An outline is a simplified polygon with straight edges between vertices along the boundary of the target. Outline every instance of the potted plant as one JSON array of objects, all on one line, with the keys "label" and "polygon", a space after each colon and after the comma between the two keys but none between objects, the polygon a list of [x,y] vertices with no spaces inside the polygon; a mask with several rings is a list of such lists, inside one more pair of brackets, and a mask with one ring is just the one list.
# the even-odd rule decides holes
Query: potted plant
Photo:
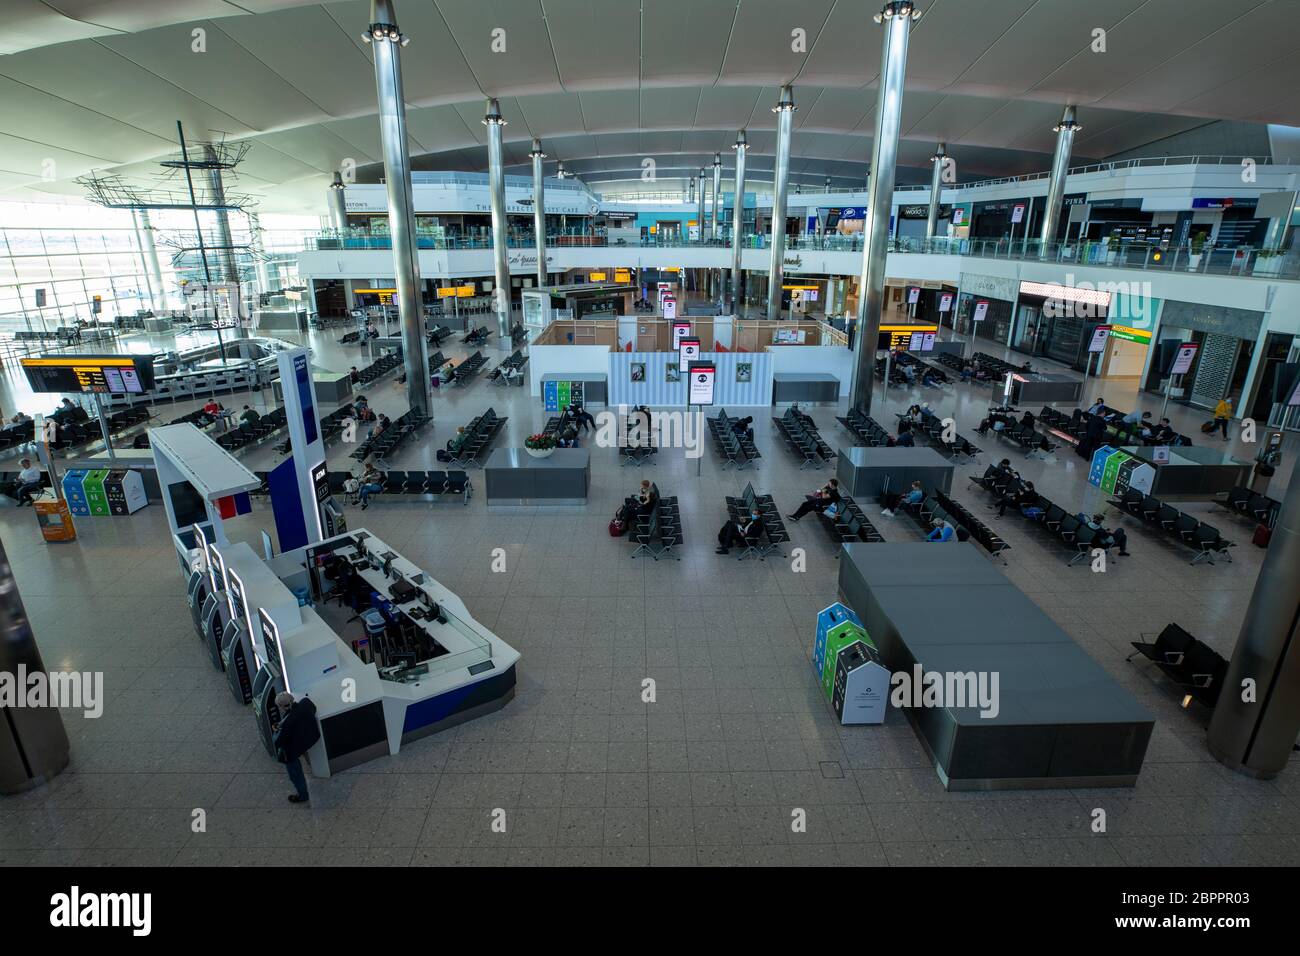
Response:
[{"label": "potted plant", "polygon": [[1199,267],[1204,249],[1206,244],[1206,237],[1204,233],[1199,233],[1192,238],[1190,243],[1189,264],[1189,271],[1196,271]]},{"label": "potted plant", "polygon": [[535,458],[545,458],[550,456],[557,446],[557,441],[554,436],[542,433],[538,433],[527,437],[524,442],[524,449],[531,456]]}]

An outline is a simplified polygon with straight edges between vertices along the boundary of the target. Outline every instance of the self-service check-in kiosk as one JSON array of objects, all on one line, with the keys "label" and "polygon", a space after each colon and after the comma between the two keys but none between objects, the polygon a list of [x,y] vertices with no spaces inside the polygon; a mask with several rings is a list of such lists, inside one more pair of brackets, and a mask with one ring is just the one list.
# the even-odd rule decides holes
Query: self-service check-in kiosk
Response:
[{"label": "self-service check-in kiosk", "polygon": [[284,688],[278,670],[268,664],[262,666],[256,674],[252,689],[253,712],[259,736],[268,754],[274,758],[275,750],[273,739],[283,716],[274,700]]},{"label": "self-service check-in kiosk", "polygon": [[225,572],[224,563],[216,545],[213,541],[207,545],[208,593],[199,616],[199,637],[214,667],[219,670],[223,667],[221,653],[223,637],[229,618],[229,605],[225,587]]},{"label": "self-service check-in kiosk", "polygon": [[239,543],[221,548],[225,562],[226,590],[229,607],[229,621],[223,638],[222,653],[228,684],[237,701],[246,702],[253,700],[255,678],[265,662],[264,641],[260,634],[259,608],[267,608],[272,619],[294,622],[299,616],[297,600],[270,571],[262,560],[247,544]]}]

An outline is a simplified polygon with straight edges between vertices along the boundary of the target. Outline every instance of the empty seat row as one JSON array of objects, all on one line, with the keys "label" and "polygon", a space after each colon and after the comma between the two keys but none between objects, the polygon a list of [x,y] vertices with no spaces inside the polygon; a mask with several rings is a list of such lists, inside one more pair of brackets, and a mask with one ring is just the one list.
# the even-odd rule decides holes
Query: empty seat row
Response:
[{"label": "empty seat row", "polygon": [[1140,655],[1153,663],[1179,686],[1184,697],[1193,699],[1210,709],[1215,706],[1227,672],[1228,661],[1221,655],[1174,623],[1169,623],[1153,643],[1129,642],[1136,650],[1126,660]]},{"label": "empty seat row", "polygon": [[919,421],[913,430],[924,435],[934,444],[942,448],[951,458],[956,459],[960,457],[973,458],[980,454],[981,450],[954,430],[950,432],[945,419],[940,418],[927,408],[922,408]]},{"label": "empty seat row", "polygon": [[800,468],[811,466],[820,467],[822,463],[835,458],[835,453],[821,437],[811,418],[801,413],[797,409],[791,408],[781,417],[773,417],[772,421],[788,447],[796,456],[802,459]]},{"label": "empty seat row", "polygon": [[480,351],[476,351],[459,365],[455,367],[452,383],[459,386],[463,386],[469,383],[482,369],[486,363],[487,359]]},{"label": "empty seat row", "polygon": [[872,418],[864,414],[859,409],[850,409],[847,415],[837,419],[843,427],[854,435],[865,445],[870,447],[891,445],[893,439],[889,433]]},{"label": "empty seat row", "polygon": [[259,417],[255,423],[243,422],[239,425],[216,435],[215,440],[224,449],[231,452],[237,451],[259,442],[286,427],[287,419],[285,408],[281,406]]},{"label": "empty seat row", "polygon": [[371,383],[402,366],[403,360],[399,350],[386,353],[369,365],[359,370],[357,384],[366,385]]},{"label": "empty seat row", "polygon": [[385,494],[422,495],[431,495],[437,498],[458,498],[467,505],[472,494],[472,485],[466,472],[462,471],[389,470],[382,475],[382,489]]},{"label": "empty seat row", "polygon": [[1255,492],[1241,486],[1237,486],[1227,493],[1226,498],[1215,502],[1233,513],[1271,529],[1275,525],[1281,506],[1279,501]]}]

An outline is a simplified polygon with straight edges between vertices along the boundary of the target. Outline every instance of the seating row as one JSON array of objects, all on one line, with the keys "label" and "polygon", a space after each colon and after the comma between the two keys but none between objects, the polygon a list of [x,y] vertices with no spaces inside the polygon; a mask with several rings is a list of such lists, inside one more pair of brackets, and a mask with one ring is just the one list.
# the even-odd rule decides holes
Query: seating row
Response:
[{"label": "seating row", "polygon": [[482,369],[487,360],[481,351],[477,351],[454,368],[454,375],[451,383],[458,386],[463,386],[470,382]]},{"label": "seating row", "polygon": [[[1120,445],[1159,445],[1190,446],[1194,443],[1189,436],[1176,432],[1160,437],[1145,437],[1141,435],[1141,424],[1130,424],[1123,421],[1121,413],[1103,406],[1104,414],[1096,417],[1084,409],[1076,408],[1068,415],[1057,409],[1046,406],[1039,412],[1039,418],[1053,428],[1077,442],[1085,436],[1090,420],[1099,416],[1105,424],[1105,441]],[[1107,414],[1119,417],[1114,420],[1108,419]]]},{"label": "seating row", "polygon": [[474,418],[466,425],[462,443],[459,449],[452,450],[453,441],[449,441],[446,449],[448,460],[463,466],[477,465],[482,468],[481,457],[504,428],[508,418],[498,416],[491,406],[485,413]]},{"label": "seating row", "polygon": [[462,340],[462,344],[479,345],[484,344],[492,333],[490,329],[486,326],[475,327],[469,328],[465,336]]},{"label": "seating row", "polygon": [[890,445],[893,441],[892,436],[872,418],[864,414],[859,409],[850,409],[847,415],[837,419],[842,426],[860,440],[864,445],[872,447]]},{"label": "seating row", "polygon": [[1120,495],[1109,500],[1110,505],[1152,527],[1160,530],[1189,547],[1196,549],[1197,553],[1191,562],[1192,566],[1205,559],[1214,564],[1214,555],[1219,555],[1231,562],[1230,548],[1235,546],[1233,542],[1226,541],[1217,529],[1201,521],[1193,515],[1182,512],[1159,499],[1129,487]]},{"label": "seating row", "polygon": [[237,451],[259,442],[287,426],[287,417],[285,409],[281,406],[259,417],[255,423],[243,422],[239,425],[217,434],[214,441],[228,452]]},{"label": "seating row", "polygon": [[941,419],[927,408],[921,408],[919,421],[913,425],[913,431],[927,437],[932,444],[941,448],[954,460],[963,457],[969,459],[979,455],[982,451],[967,439],[956,432],[955,428],[950,432],[946,423],[951,420]]},{"label": "seating row", "polygon": [[859,541],[871,543],[880,543],[884,541],[883,537],[868,519],[865,513],[851,496],[841,495],[839,507],[835,509],[833,514],[828,514],[829,508],[817,513],[833,542],[840,543]]},{"label": "seating row", "polygon": [[745,538],[745,547],[737,558],[757,557],[762,561],[769,554],[780,551],[780,546],[790,540],[782,515],[770,494],[758,495],[749,482],[739,497],[726,496],[728,519],[745,524],[752,513],[757,512],[762,518],[762,532]]},{"label": "seating row", "polygon": [[[644,554],[656,561],[684,542],[680,509],[677,496],[660,497],[654,512],[638,519],[631,532],[631,539],[637,546],[631,554],[632,559]],[[680,555],[672,554],[677,560],[681,560]]]},{"label": "seating row", "polygon": [[367,385],[398,368],[402,366],[403,360],[399,349],[384,354],[364,368],[359,370],[356,384]]},{"label": "seating row", "polygon": [[1272,498],[1262,495],[1240,486],[1236,486],[1221,500],[1216,499],[1216,503],[1233,513],[1271,529],[1275,525],[1281,506],[1280,502]]},{"label": "seating row", "polygon": [[1044,458],[1053,453],[1059,448],[1059,443],[1053,442],[1046,434],[1039,432],[1035,426],[1037,420],[1031,413],[1025,412],[1029,419],[1015,417],[1016,409],[1009,406],[990,406],[986,420],[989,429],[994,435],[1011,441],[1025,451],[1026,457],[1031,457],[1037,452]]},{"label": "seating row", "polygon": [[[436,324],[427,332],[427,341],[430,346],[436,348],[440,348],[444,340],[453,334],[452,330],[445,326]],[[431,361],[430,368],[434,367]]]},{"label": "seating row", "polygon": [[[1033,505],[1021,505],[1016,508],[1017,513],[1029,521],[1041,527],[1073,551],[1068,563],[1072,566],[1088,557],[1093,548],[1102,546],[1096,542],[1098,532],[1039,493],[1035,493]],[[1015,476],[995,466],[989,465],[982,476],[969,476],[971,482],[984,488],[1003,498]]]},{"label": "seating row", "polygon": [[1152,662],[1181,688],[1185,707],[1190,698],[1211,709],[1215,707],[1229,663],[1222,655],[1188,633],[1175,623],[1170,623],[1161,632],[1154,643],[1130,642],[1136,651],[1128,657],[1129,661],[1139,655]]},{"label": "seating row", "polygon": [[527,341],[528,336],[528,332],[522,323],[516,323],[511,329],[510,334],[512,343],[517,345]]},{"label": "seating row", "polygon": [[451,471],[429,471],[419,470],[405,471],[389,470],[383,474],[383,492],[387,494],[430,495],[440,499],[451,497],[458,498],[467,505],[472,494],[472,485],[466,472],[457,470]]},{"label": "seating row", "polygon": [[822,438],[811,418],[792,407],[781,416],[772,418],[772,422],[784,440],[791,452],[801,459],[800,469],[810,466],[821,467],[822,463],[834,459],[837,455]]},{"label": "seating row", "polygon": [[1010,549],[1010,545],[963,505],[953,499],[937,487],[922,504],[920,510],[923,518],[934,519],[949,519],[991,554],[998,557],[1006,564],[1003,552]]},{"label": "seating row", "polygon": [[738,433],[735,427],[739,420],[728,416],[725,409],[721,409],[717,417],[706,419],[717,451],[724,460],[723,468],[729,463],[738,470],[747,467],[754,467],[761,456],[754,444],[750,430]]},{"label": "seating row", "polygon": [[490,383],[501,386],[512,384],[522,385],[524,381],[523,371],[530,358],[517,349],[507,358],[498,363],[489,378]]},{"label": "seating row", "polygon": [[634,413],[626,418],[621,424],[618,437],[618,452],[621,465],[633,464],[640,468],[644,463],[657,464],[656,457],[658,449],[653,432],[642,413]]},{"label": "seating row", "polygon": [[387,428],[377,434],[373,433],[359,444],[357,448],[351,453],[351,457],[359,461],[364,461],[373,454],[377,461],[381,461],[429,420],[429,416],[408,411],[391,422]]}]

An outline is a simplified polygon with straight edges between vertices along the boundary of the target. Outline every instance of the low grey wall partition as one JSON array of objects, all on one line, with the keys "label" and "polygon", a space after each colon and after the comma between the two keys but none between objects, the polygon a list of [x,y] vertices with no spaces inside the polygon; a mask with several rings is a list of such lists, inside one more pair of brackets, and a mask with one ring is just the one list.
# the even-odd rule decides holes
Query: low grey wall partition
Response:
[{"label": "low grey wall partition", "polygon": [[844,447],[839,451],[836,473],[842,490],[855,497],[860,496],[869,501],[877,501],[888,477],[891,492],[900,493],[906,491],[914,480],[920,480],[927,493],[936,489],[951,493],[953,467],[952,462],[930,447]]},{"label": "low grey wall partition", "polygon": [[841,600],[856,611],[890,671],[912,673],[918,664],[923,673],[997,675],[997,715],[983,717],[979,706],[906,707],[905,712],[926,748],[945,787],[950,790],[1132,786],[1137,779],[1155,722],[1150,714],[1048,616],[969,543],[934,544],[917,542],[894,544],[846,544],[840,560],[839,589]]}]

